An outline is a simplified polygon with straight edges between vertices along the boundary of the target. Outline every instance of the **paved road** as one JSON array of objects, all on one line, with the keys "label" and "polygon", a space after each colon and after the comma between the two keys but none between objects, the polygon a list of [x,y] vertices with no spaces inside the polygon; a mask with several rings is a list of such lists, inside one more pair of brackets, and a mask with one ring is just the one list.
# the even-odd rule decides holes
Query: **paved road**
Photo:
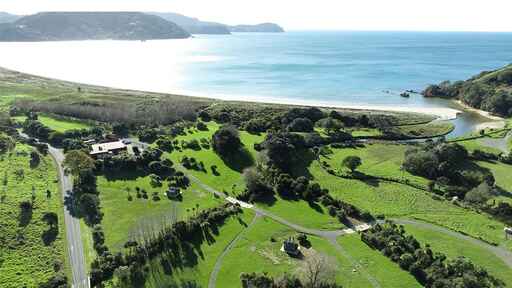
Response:
[{"label": "paved road", "polygon": [[[65,204],[64,207],[64,218],[66,230],[66,235],[68,246],[68,257],[72,272],[72,287],[77,288],[89,288],[90,284],[88,276],[86,272],[85,259],[83,251],[83,244],[81,239],[80,224],[79,219],[73,217]],[[57,165],[59,180],[61,187],[63,202],[71,195],[73,186],[72,179],[64,173],[64,169],[62,165],[65,157],[63,151],[55,148],[47,144],[49,153]],[[31,138],[27,134],[20,132],[20,136],[27,139]]]},{"label": "paved road", "polygon": [[[86,270],[82,239],[81,240],[80,224],[79,219],[73,217],[65,205],[64,208],[64,213],[66,232],[68,247],[68,256],[72,271],[72,287],[79,288],[90,288],[89,279]],[[58,171],[63,198],[63,202],[72,192],[73,185],[71,177],[65,174],[62,165],[65,157],[63,151],[50,146],[49,147],[49,153],[56,163],[58,167]]]},{"label": "paved road", "polygon": [[482,241],[442,227],[432,224],[425,222],[415,220],[407,219],[390,219],[396,223],[404,225],[406,224],[425,229],[442,233],[456,238],[462,240],[469,242],[482,248],[492,253],[503,261],[508,267],[512,268],[512,252],[503,247],[495,246],[489,244]]}]

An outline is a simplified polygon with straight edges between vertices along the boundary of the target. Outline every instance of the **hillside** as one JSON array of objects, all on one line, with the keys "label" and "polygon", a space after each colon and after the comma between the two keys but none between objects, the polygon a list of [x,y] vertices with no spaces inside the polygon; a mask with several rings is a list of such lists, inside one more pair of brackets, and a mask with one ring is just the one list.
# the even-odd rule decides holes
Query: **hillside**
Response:
[{"label": "hillside", "polygon": [[191,34],[218,34],[222,35],[231,34],[227,26],[223,24],[212,22],[208,22],[202,21],[196,18],[189,17],[181,14],[175,13],[164,13],[152,12],[148,14],[150,14],[158,16],[164,19],[175,23],[184,29]]},{"label": "hillside", "polygon": [[257,32],[276,33],[280,33],[285,32],[283,28],[276,24],[272,23],[261,23],[263,24],[251,25],[244,25],[230,26],[229,28],[231,32]]},{"label": "hillside", "polygon": [[285,32],[283,28],[276,24],[272,23],[265,23],[253,25],[239,25],[231,26],[216,22],[201,21],[200,19],[191,17],[176,13],[166,13],[152,12],[148,14],[155,15],[172,22],[184,28],[188,32],[192,34],[231,34],[231,32],[264,32],[268,33]]},{"label": "hillside", "polygon": [[11,14],[4,12],[0,12],[0,23],[10,23],[15,21],[22,17],[20,16]]},{"label": "hillside", "polygon": [[446,81],[436,85],[429,85],[422,94],[426,97],[432,97],[451,98],[459,100],[472,107],[486,111],[499,116],[508,117],[512,116],[512,65],[509,65],[493,71],[485,71],[465,81],[458,81],[454,82]]},{"label": "hillside", "polygon": [[177,25],[173,23],[156,16],[137,12],[47,12],[23,17],[14,22],[0,25],[0,41],[54,41],[77,40],[102,40],[106,39],[125,40],[168,39],[175,39],[188,38],[190,34]]}]

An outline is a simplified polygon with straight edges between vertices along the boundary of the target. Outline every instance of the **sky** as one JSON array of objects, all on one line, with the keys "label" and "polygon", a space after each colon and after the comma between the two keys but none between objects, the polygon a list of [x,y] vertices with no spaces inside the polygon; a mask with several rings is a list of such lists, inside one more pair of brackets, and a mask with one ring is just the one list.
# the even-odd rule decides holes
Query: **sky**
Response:
[{"label": "sky", "polygon": [[254,24],[264,22],[276,22],[288,30],[402,30],[425,31],[512,31],[512,23],[511,19],[512,1],[508,0],[351,0],[316,0],[310,1],[296,0],[134,0],[0,0],[0,11],[18,14],[30,14],[42,11],[143,11],[176,12],[206,20],[232,24]]}]

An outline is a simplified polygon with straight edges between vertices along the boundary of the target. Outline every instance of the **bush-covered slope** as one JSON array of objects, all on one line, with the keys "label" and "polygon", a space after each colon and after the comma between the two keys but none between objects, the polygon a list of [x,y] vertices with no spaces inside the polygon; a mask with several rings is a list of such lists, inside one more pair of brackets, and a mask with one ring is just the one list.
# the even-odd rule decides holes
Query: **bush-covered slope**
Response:
[{"label": "bush-covered slope", "polygon": [[188,38],[190,34],[174,23],[165,20],[157,16],[134,12],[46,12],[24,17],[10,24],[3,24],[0,28],[0,41],[49,41],[103,39],[130,40],[161,39]]},{"label": "bush-covered slope", "polygon": [[436,85],[429,85],[422,94],[426,97],[435,97],[452,98],[460,100],[464,103],[472,107],[490,112],[497,115],[508,117],[512,116],[512,65],[493,71],[485,71],[465,81],[450,82],[446,81]]}]

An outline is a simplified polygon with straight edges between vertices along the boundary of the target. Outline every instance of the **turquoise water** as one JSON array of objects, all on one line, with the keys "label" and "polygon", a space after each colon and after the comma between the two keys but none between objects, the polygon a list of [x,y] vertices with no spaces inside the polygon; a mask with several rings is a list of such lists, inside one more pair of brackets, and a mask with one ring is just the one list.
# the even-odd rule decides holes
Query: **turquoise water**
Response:
[{"label": "turquoise water", "polygon": [[214,94],[231,95],[249,95],[308,100],[317,100],[349,104],[438,106],[440,102],[424,100],[420,95],[407,99],[396,96],[405,89],[422,90],[426,85],[446,80],[454,80],[465,79],[484,70],[495,69],[512,62],[512,33],[439,33],[417,32],[291,32],[283,34],[237,34],[230,36],[197,36],[196,40],[204,43],[200,49],[189,52],[194,55],[212,57],[215,61],[189,63],[183,67],[184,79],[178,85],[181,90],[196,91],[202,95]]},{"label": "turquoise water", "polygon": [[[421,91],[429,84],[447,80],[465,79],[484,70],[496,69],[512,62],[512,33],[382,32],[291,32],[278,34],[254,33],[237,33],[233,35],[200,35],[190,39],[149,41],[88,41],[21,43],[0,43],[0,66],[37,75],[84,83],[131,89],[240,100],[254,100],[302,104],[314,104],[344,106],[363,106],[376,109],[414,110],[430,113],[438,107],[451,107],[453,103],[439,99],[426,99],[416,93],[406,99],[398,95],[405,90]],[[466,113],[453,122],[458,126],[451,136],[458,136],[475,129],[477,125],[488,120],[471,113]]]}]

